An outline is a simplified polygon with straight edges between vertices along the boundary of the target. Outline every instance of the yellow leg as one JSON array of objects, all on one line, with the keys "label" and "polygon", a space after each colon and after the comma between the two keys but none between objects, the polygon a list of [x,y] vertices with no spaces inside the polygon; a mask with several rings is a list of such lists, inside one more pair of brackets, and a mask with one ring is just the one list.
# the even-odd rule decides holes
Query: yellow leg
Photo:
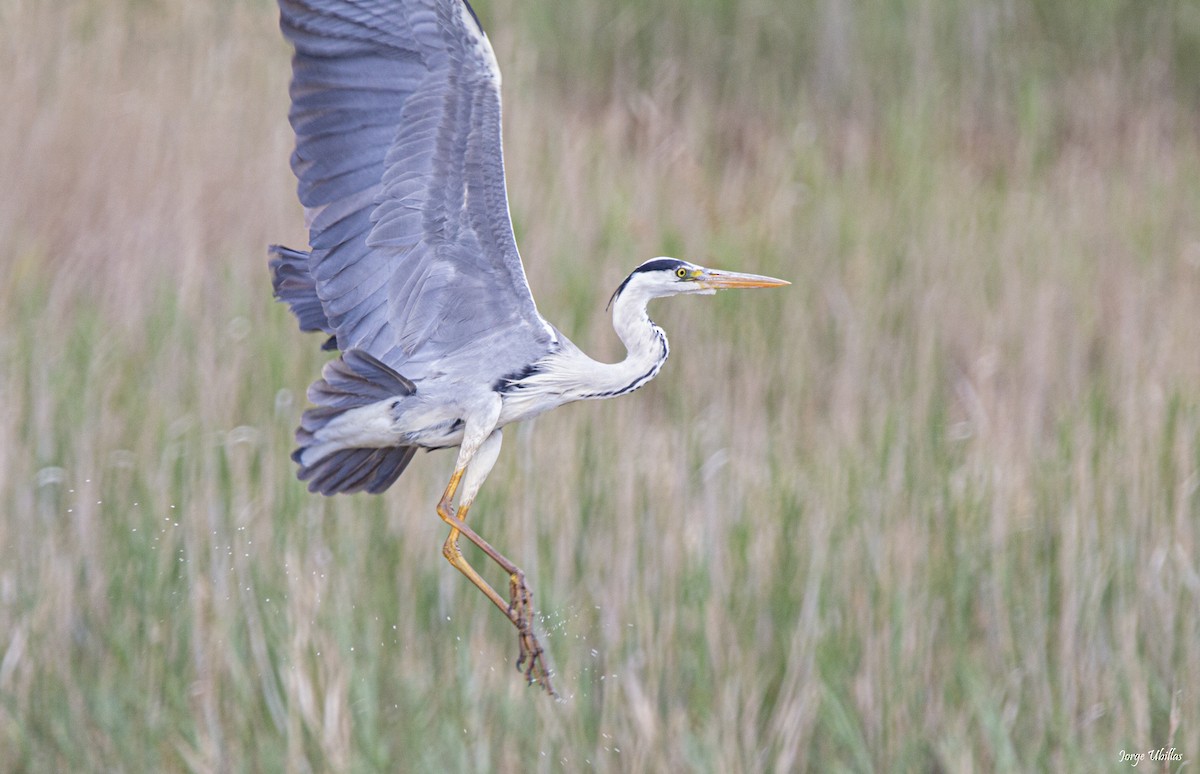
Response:
[{"label": "yellow leg", "polygon": [[[494,548],[464,523],[470,503],[463,504],[456,513],[452,514],[452,503],[464,470],[456,470],[437,506],[437,514],[452,528],[443,546],[443,556],[478,588],[505,614],[518,630],[519,654],[517,669],[523,671],[528,682],[537,683],[551,695],[557,697],[543,658],[543,650],[534,633],[532,595],[525,582],[524,572]],[[464,535],[509,574],[511,600],[507,604],[466,560],[458,546],[459,535]]]}]

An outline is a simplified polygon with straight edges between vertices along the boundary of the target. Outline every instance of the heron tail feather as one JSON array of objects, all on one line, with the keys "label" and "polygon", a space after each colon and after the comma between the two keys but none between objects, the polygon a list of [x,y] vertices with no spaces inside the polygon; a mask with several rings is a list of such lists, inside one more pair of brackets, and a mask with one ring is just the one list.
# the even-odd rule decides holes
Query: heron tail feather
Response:
[{"label": "heron tail feather", "polygon": [[416,387],[412,382],[365,351],[353,349],[326,365],[321,378],[310,387],[308,397],[316,406],[305,412],[296,433],[298,447],[291,456],[300,466],[297,477],[308,482],[309,491],[328,495],[340,492],[350,493],[364,490],[373,493],[382,492],[398,478],[415,454],[416,447],[389,445],[395,439],[379,429],[387,425],[388,401],[414,394]]},{"label": "heron tail feather", "polygon": [[322,378],[311,385],[308,392],[309,401],[319,406],[331,407],[343,410],[367,405],[394,397],[412,395],[416,389],[414,383],[364,350],[352,349],[343,353],[339,358],[328,363],[323,369]]},{"label": "heron tail feather", "polygon": [[[358,448],[341,449],[321,458],[311,466],[302,465],[298,475],[301,480],[307,480],[309,491],[326,495],[364,491],[374,494],[382,493],[400,476],[417,451],[417,447],[406,447]],[[293,459],[299,462],[303,449],[293,452]]]}]

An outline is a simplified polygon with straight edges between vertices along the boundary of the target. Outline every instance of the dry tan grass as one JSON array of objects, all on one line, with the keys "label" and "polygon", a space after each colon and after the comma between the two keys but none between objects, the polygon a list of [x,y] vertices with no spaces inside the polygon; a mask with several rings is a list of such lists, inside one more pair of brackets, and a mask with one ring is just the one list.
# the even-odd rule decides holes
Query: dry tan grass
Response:
[{"label": "dry tan grass", "polygon": [[[911,65],[920,83],[890,101],[882,93],[886,16],[823,2],[808,38],[824,70],[779,78],[795,99],[749,84],[757,69],[747,39],[786,50],[768,2],[729,11],[742,31],[722,54],[687,49],[720,21],[664,27],[657,58],[598,60],[603,78],[571,94],[546,63],[577,71],[593,54],[537,37],[557,12],[499,1],[485,9],[506,77],[506,134],[513,216],[541,311],[597,356],[619,357],[602,304],[631,265],[659,252],[792,278],[788,291],[662,303],[652,311],[671,336],[673,358],[654,385],[623,401],[570,407],[513,432],[476,509],[479,528],[531,573],[565,704],[550,703],[519,685],[509,627],[439,557],[443,528],[431,509],[451,465],[445,453],[423,457],[385,497],[315,498],[293,479],[289,437],[323,357],[269,298],[264,245],[305,241],[288,169],[287,55],[269,6],[5,0],[0,6],[0,62],[9,101],[0,121],[0,396],[0,770],[767,770],[1058,771],[1120,768],[1118,752],[1175,746],[1189,761],[1200,753],[1200,505],[1200,152],[1195,109],[1170,82],[1187,64],[1143,56],[1046,70],[1061,52],[1033,33],[1008,49],[995,43],[1007,23],[968,3],[962,29],[973,56],[956,87],[937,45]],[[628,8],[595,34],[627,55],[657,28]],[[905,16],[900,41],[940,40],[940,16]],[[721,78],[696,77],[691,64],[729,65]],[[1019,90],[1003,79],[1024,68],[1033,73]]]}]

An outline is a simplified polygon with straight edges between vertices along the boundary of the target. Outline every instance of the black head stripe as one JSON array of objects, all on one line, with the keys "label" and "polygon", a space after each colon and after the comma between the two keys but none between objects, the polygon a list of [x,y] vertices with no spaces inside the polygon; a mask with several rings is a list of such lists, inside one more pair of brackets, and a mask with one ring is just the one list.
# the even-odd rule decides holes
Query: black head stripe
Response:
[{"label": "black head stripe", "polygon": [[663,271],[667,271],[672,272],[682,266],[688,266],[685,262],[676,259],[668,258],[658,258],[646,262],[636,268],[622,282],[610,298],[606,308],[610,308],[616,297],[620,295],[630,281],[636,274],[644,272]]},{"label": "black head stripe", "polygon": [[686,266],[685,262],[676,259],[668,258],[658,258],[646,262],[636,268],[631,274],[655,271],[673,271],[682,266]]}]

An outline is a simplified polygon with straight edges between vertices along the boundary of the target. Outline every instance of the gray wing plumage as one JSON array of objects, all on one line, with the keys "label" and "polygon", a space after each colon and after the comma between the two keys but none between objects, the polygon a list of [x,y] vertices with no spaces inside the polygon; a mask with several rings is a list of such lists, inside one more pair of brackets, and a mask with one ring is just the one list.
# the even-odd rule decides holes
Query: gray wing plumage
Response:
[{"label": "gray wing plumage", "polygon": [[282,32],[294,46],[290,120],[297,138],[292,164],[310,233],[311,253],[307,263],[325,318],[322,322],[342,351],[361,348],[412,379],[438,373],[470,372],[486,380],[534,361],[554,344],[555,334],[536,309],[515,243],[508,209],[501,146],[500,77],[491,48],[473,13],[462,0],[279,0]]}]

